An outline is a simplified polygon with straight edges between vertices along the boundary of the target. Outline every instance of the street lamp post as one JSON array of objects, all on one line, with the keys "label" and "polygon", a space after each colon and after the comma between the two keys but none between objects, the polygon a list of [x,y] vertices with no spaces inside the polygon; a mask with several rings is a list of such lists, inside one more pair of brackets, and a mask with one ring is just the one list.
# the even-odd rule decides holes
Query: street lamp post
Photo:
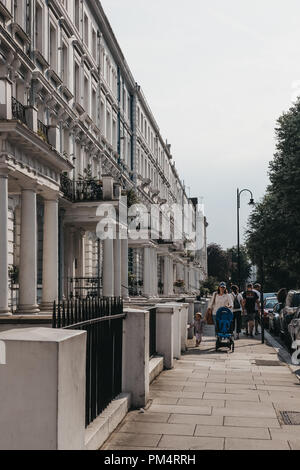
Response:
[{"label": "street lamp post", "polygon": [[254,201],[253,194],[249,189],[245,189],[241,190],[237,189],[237,247],[238,267],[238,284],[240,291],[241,289],[241,273],[240,252],[240,218],[239,214],[240,208],[241,194],[244,192],[249,192],[251,196],[251,198],[249,204],[250,206],[254,206]]}]

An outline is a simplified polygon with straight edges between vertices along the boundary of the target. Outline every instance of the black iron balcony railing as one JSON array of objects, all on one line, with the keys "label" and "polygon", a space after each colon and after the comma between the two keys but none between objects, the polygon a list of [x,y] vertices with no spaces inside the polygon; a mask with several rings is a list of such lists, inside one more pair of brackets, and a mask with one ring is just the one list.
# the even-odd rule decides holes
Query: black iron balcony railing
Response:
[{"label": "black iron balcony railing", "polygon": [[64,194],[65,198],[73,202],[79,202],[102,201],[103,199],[103,195],[102,184],[95,180],[82,180],[74,181],[70,180],[67,176],[63,175],[61,177],[61,190]]},{"label": "black iron balcony railing", "polygon": [[48,126],[43,123],[42,121],[38,120],[38,133],[41,138],[46,142],[49,143],[48,134]]},{"label": "black iron balcony railing", "polygon": [[27,124],[25,110],[25,106],[18,101],[17,102],[16,98],[12,97],[12,115],[13,119],[19,120],[25,124]]}]

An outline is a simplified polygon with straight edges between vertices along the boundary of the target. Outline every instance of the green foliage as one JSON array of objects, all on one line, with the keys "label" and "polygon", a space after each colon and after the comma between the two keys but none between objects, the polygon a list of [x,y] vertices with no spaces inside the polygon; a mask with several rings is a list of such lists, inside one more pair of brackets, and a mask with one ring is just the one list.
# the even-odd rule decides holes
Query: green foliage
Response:
[{"label": "green foliage", "polygon": [[207,294],[211,294],[217,290],[218,284],[218,279],[214,277],[210,276],[204,281],[200,284],[200,294],[201,296],[205,296]]},{"label": "green foliage", "polygon": [[[238,269],[238,254],[237,247],[233,247],[227,250],[228,267],[229,279],[233,284],[238,284],[239,280]],[[249,278],[251,271],[251,265],[246,248],[247,247],[241,246],[240,249],[240,277],[241,285],[244,285]]]},{"label": "green foliage", "polygon": [[128,208],[132,206],[132,205],[139,204],[140,202],[140,201],[135,190],[134,189],[130,189],[126,194],[127,198],[127,204]]},{"label": "green foliage", "polygon": [[[208,275],[220,281],[238,283],[238,264],[237,247],[233,247],[229,249],[225,250],[219,245],[213,243],[208,246]],[[245,247],[241,246],[240,249],[241,283],[245,283],[249,277],[251,269],[251,265],[249,261],[247,251]]]},{"label": "green foliage", "polygon": [[95,178],[93,177],[91,164],[88,164],[86,168],[83,171],[83,175],[79,175],[79,180],[83,181],[87,181],[89,182],[91,181],[95,181]]},{"label": "green foliage", "polygon": [[274,158],[269,167],[270,184],[264,197],[256,207],[250,217],[247,235],[247,246],[250,257],[254,263],[261,267],[263,261],[266,289],[276,290],[282,287],[295,288],[300,286],[300,166],[300,100],[278,119],[276,130],[277,143]]},{"label": "green foliage", "polygon": [[228,278],[228,260],[225,252],[220,245],[213,243],[208,246],[207,250],[208,262],[208,276],[221,280],[224,280]]}]

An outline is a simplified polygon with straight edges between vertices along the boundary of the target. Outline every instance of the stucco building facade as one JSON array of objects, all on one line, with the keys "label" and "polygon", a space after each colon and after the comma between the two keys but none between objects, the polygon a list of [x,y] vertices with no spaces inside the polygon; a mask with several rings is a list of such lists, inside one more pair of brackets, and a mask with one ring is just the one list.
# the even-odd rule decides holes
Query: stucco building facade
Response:
[{"label": "stucco building facade", "polygon": [[[54,300],[80,295],[96,294],[110,296],[142,295],[146,297],[169,296],[175,293],[196,291],[205,273],[205,222],[194,200],[188,197],[176,169],[169,144],[164,140],[140,86],[136,83],[99,1],[83,0],[1,0],[0,5],[0,314],[19,313],[36,313],[50,310]],[[133,239],[119,235],[127,231],[127,217],[123,215],[126,197],[145,206],[149,212],[154,204],[160,221],[167,217],[167,204],[189,206],[189,223],[182,215],[181,236],[174,237],[174,233],[166,240],[150,230],[148,239]],[[97,234],[97,226],[107,205],[113,206],[118,217],[115,239],[100,240]],[[201,245],[202,255],[197,257],[196,245]],[[197,234],[193,241],[189,236],[191,230]],[[171,215],[171,225],[174,232],[174,222]]]}]

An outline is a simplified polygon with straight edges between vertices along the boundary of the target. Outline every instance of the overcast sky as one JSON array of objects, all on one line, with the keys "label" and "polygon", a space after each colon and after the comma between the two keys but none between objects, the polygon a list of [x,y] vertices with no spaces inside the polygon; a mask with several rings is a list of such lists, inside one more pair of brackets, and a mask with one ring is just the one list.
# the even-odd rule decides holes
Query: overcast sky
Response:
[{"label": "overcast sky", "polygon": [[[102,0],[102,4],[125,56],[136,80],[142,87],[163,135],[172,144],[172,153],[181,177],[185,182],[191,197],[203,197],[208,221],[208,240],[229,247],[236,244],[236,187],[252,189],[256,200],[261,198],[268,183],[268,163],[272,158],[275,148],[274,128],[279,115],[290,107],[293,98],[300,86],[300,0],[134,0]],[[242,235],[249,213],[247,193],[242,196],[241,219]]]}]

